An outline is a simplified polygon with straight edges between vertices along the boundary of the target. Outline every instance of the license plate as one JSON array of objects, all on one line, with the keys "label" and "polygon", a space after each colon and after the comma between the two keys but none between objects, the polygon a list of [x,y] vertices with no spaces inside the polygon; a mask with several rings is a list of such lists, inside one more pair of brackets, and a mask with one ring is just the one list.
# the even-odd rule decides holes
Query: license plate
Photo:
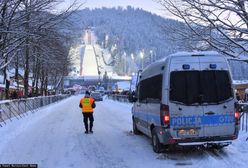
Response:
[{"label": "license plate", "polygon": [[198,136],[199,134],[198,129],[197,129],[191,128],[193,129],[181,129],[177,131],[178,136],[181,137],[185,137]]}]

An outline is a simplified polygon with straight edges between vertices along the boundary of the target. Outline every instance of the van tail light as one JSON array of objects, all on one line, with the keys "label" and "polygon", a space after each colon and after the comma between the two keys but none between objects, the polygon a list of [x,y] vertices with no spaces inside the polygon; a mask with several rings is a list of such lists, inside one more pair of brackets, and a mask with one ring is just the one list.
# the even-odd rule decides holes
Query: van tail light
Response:
[{"label": "van tail light", "polygon": [[239,123],[239,112],[237,111],[236,110],[234,114],[235,120],[235,124],[238,125]]},{"label": "van tail light", "polygon": [[161,104],[160,107],[160,111],[161,121],[161,125],[167,126],[165,127],[168,128],[170,127],[170,121],[169,106],[167,105]]}]

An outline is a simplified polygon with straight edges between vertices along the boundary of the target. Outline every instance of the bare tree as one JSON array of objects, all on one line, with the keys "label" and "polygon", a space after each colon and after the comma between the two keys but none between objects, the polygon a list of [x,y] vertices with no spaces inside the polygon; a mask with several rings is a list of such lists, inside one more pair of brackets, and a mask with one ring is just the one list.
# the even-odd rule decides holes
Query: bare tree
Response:
[{"label": "bare tree", "polygon": [[21,4],[21,0],[15,0],[11,1],[3,0],[0,4],[0,14],[1,12],[0,19],[0,68],[3,72],[4,78],[3,82],[5,83],[5,92],[6,98],[9,98],[9,89],[10,81],[8,77],[7,68],[9,63],[16,57],[18,48],[24,43],[23,36],[18,34],[15,30],[19,26],[17,21],[21,19],[17,16],[17,12],[20,5]]},{"label": "bare tree", "polygon": [[55,89],[58,87],[58,83],[60,83],[63,76],[67,75],[67,69],[69,62],[68,54],[69,50],[69,46],[63,42],[70,40],[65,37],[67,36],[61,35],[55,31],[53,33],[50,28],[49,38],[45,38],[40,41],[37,45],[36,47],[40,50],[39,55],[36,56],[38,59],[35,64],[35,69],[37,69],[33,71],[38,71],[37,75],[36,73],[37,79],[35,80],[39,80],[41,84],[41,89],[40,94],[46,93],[47,89],[46,90],[48,83],[49,83],[53,85]]},{"label": "bare tree", "polygon": [[[155,0],[158,2],[167,10],[182,21],[188,26],[190,34],[196,39],[200,41],[205,41],[200,46],[204,45],[208,45],[215,49],[224,53],[232,57],[238,57],[242,55],[246,55],[247,57],[248,51],[248,0]],[[191,37],[184,32],[183,36]],[[174,32],[181,32],[183,31],[178,29]]]},{"label": "bare tree", "polygon": [[[19,67],[24,69],[24,96],[28,97],[29,87],[30,76],[33,80],[32,85],[37,87],[42,75],[42,82],[44,82],[47,89],[48,77],[51,72],[49,69],[50,62],[54,62],[53,58],[58,56],[57,51],[60,48],[66,48],[61,42],[62,33],[59,33],[60,29],[57,25],[61,24],[74,10],[79,8],[82,4],[77,4],[77,0],[76,0],[65,10],[59,13],[53,14],[49,13],[50,10],[63,1],[59,0],[2,0],[0,3],[0,70],[3,70],[4,77],[4,81],[6,81],[6,98],[8,98],[8,93],[9,81],[5,80],[7,77],[7,70],[9,66],[15,67],[16,71],[15,76],[17,77]],[[52,40],[55,43],[59,43],[59,47],[50,46]],[[67,58],[66,51],[62,51],[64,52],[63,58]],[[32,77],[29,75],[32,71]],[[50,35],[55,34],[57,35]]]}]

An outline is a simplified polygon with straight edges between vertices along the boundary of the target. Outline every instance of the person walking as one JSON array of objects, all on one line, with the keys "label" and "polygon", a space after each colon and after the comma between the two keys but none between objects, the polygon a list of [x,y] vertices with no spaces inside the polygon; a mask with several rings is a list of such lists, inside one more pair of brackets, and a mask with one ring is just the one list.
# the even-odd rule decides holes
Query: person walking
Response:
[{"label": "person walking", "polygon": [[[86,90],[85,95],[83,98],[81,98],[80,102],[79,107],[82,108],[82,113],[84,117],[85,132],[86,134],[90,133],[88,132],[93,133],[93,129],[92,131],[94,118],[93,115],[93,109],[97,106],[95,105],[95,101],[91,96],[90,98],[90,94],[88,90],[87,92]],[[90,122],[90,129],[88,129],[88,118]]]}]

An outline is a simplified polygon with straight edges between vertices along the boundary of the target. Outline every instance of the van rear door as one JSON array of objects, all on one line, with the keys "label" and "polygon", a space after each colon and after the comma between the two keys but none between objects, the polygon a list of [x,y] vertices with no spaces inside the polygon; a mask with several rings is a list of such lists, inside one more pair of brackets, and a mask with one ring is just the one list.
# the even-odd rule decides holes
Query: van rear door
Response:
[{"label": "van rear door", "polygon": [[203,93],[202,100],[203,110],[204,114],[203,118],[204,130],[204,135],[208,137],[211,136],[226,136],[233,135],[235,130],[234,106],[233,92],[231,82],[231,80],[227,64],[223,57],[213,56],[208,56],[206,57],[201,57],[199,58],[201,70],[201,77],[202,95]]},{"label": "van rear door", "polygon": [[170,131],[173,138],[181,138],[204,137],[204,129],[202,125],[201,120],[202,116],[204,115],[202,106],[200,106],[198,102],[199,100],[199,68],[200,70],[199,59],[196,57],[192,58],[191,56],[187,57],[175,57],[171,59],[170,74],[169,104],[169,111],[171,119],[170,120]]}]

